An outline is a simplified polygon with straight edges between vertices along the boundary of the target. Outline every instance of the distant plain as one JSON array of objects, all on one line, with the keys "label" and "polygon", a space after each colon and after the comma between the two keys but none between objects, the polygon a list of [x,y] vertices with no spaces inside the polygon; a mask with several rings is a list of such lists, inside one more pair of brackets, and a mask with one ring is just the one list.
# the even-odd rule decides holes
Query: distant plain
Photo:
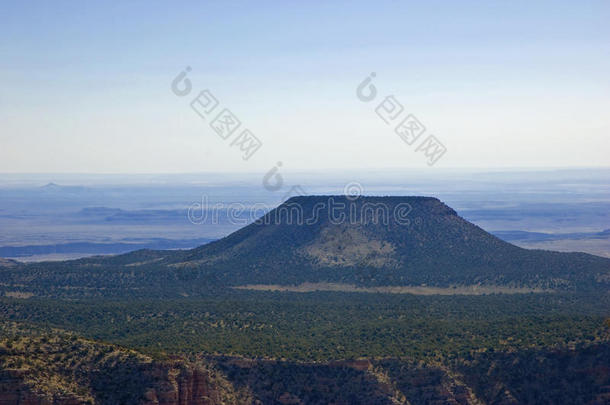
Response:
[{"label": "distant plain", "polygon": [[[24,175],[8,174],[0,175],[0,256],[25,261],[59,260],[104,254],[117,254],[139,249],[187,249],[218,239],[242,227],[262,214],[261,207],[273,208],[289,195],[288,185],[278,192],[267,191],[262,185],[262,174],[224,174],[202,173],[178,175]],[[487,171],[477,170],[439,171],[387,170],[360,172],[327,173],[321,183],[317,173],[295,173],[288,179],[309,194],[343,194],[346,183],[357,182],[365,195],[421,195],[437,197],[457,210],[459,215],[501,238],[521,247],[562,251],[580,251],[610,258],[610,169],[520,169]],[[189,206],[201,209],[202,201],[208,208],[207,218],[200,224],[188,219]]]}]

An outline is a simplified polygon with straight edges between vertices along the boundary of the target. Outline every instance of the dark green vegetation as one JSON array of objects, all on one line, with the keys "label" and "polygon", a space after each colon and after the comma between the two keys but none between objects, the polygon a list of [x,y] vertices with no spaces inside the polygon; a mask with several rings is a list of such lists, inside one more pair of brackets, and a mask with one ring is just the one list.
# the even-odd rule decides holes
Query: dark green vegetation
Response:
[{"label": "dark green vegetation", "polygon": [[[313,282],[328,281],[370,286],[391,285],[420,285],[439,286],[484,284],[520,287],[563,289],[607,289],[610,270],[610,260],[590,255],[526,250],[504,242],[458,216],[456,212],[435,198],[419,197],[362,197],[352,201],[344,197],[295,197],[265,216],[259,224],[252,224],[220,240],[190,251],[176,264],[191,278],[211,276],[227,284],[296,284],[307,281]],[[400,220],[407,211],[408,224]],[[316,218],[313,224],[307,225],[307,218]],[[344,222],[338,224],[335,218],[345,218]],[[333,212],[331,207],[341,207]]]},{"label": "dark green vegetation", "polygon": [[298,284],[304,282],[329,282],[353,284],[361,286],[432,286],[441,287],[478,285],[548,289],[563,291],[607,291],[610,287],[610,260],[582,253],[563,253],[522,249],[501,240],[459,217],[453,210],[434,198],[416,197],[362,197],[354,201],[341,197],[296,197],[265,215],[262,219],[218,241],[187,251],[141,251],[109,258],[93,258],[57,263],[41,263],[0,268],[1,289],[5,292],[28,292],[38,296],[67,297],[173,297],[201,295],[221,286],[236,286],[250,284]]},{"label": "dark green vegetation", "polygon": [[529,349],[524,351],[506,352],[493,352],[477,353],[471,360],[458,359],[453,362],[455,370],[464,376],[463,380],[480,397],[492,402],[539,404],[578,404],[589,403],[606,404],[610,402],[610,345],[606,343],[579,347],[573,350],[563,349]]},{"label": "dark green vegetation", "polygon": [[[610,377],[610,325],[607,319],[610,307],[609,294],[579,295],[569,293],[477,296],[422,296],[356,293],[278,293],[220,290],[208,297],[165,300],[114,300],[0,299],[0,315],[5,326],[15,322],[32,327],[8,339],[11,360],[28,347],[36,354],[4,368],[22,368],[36,358],[37,370],[48,370],[34,379],[46,390],[59,374],[68,392],[79,392],[98,404],[132,403],[144,393],[139,387],[163,385],[168,374],[141,360],[150,355],[161,366],[185,371],[184,366],[167,361],[178,357],[212,372],[223,393],[243,404],[253,404],[253,398],[272,405],[298,399],[307,404],[387,404],[472,403],[506,404],[517,403],[603,404]],[[30,330],[43,330],[52,343],[50,352],[29,347],[49,342],[31,338]],[[67,335],[59,340],[49,333],[53,327],[71,330],[91,341]],[[112,402],[127,395],[130,400]],[[76,374],[70,364],[77,364]]]},{"label": "dark green vegetation", "polygon": [[352,293],[266,293],[244,292],[219,293],[202,299],[110,301],[106,300],[62,301],[43,299],[14,300],[5,298],[0,303],[0,313],[4,319],[73,330],[89,338],[137,348],[149,354],[162,355],[166,353],[210,353],[301,360],[318,360],[407,356],[414,359],[454,358],[467,355],[473,351],[490,349],[503,350],[567,345],[571,343],[599,341],[604,331],[603,321],[610,308],[610,298],[607,294],[596,296],[579,296],[563,294],[539,294],[480,296],[420,296]]}]

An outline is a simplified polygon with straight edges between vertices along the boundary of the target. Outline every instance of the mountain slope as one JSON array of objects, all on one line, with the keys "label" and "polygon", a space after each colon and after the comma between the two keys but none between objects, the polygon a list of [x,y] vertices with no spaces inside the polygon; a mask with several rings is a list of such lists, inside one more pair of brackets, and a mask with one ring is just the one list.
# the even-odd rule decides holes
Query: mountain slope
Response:
[{"label": "mountain slope", "polygon": [[168,296],[197,294],[211,288],[257,284],[295,285],[306,282],[354,284],[360,286],[426,286],[442,287],[479,285],[576,291],[593,290],[607,291],[610,287],[610,259],[579,253],[564,253],[523,249],[501,240],[462,218],[452,209],[435,198],[421,197],[361,197],[354,200],[344,196],[310,196],[293,198],[268,213],[257,221],[218,241],[188,251],[156,251],[142,250],[119,256],[90,258],[66,262],[23,264],[0,268],[0,288],[7,293],[31,292],[37,295],[121,296],[126,294]]},{"label": "mountain slope", "polygon": [[198,274],[207,274],[233,285],[248,283],[294,284],[304,282],[338,282],[369,286],[392,285],[423,285],[438,286],[483,284],[561,289],[595,287],[608,280],[610,260],[582,253],[566,253],[526,250],[505,242],[458,216],[456,212],[435,198],[417,197],[362,197],[354,200],[341,196],[321,197],[296,197],[272,211],[260,220],[220,240],[190,251],[170,266],[182,269],[197,269]]}]

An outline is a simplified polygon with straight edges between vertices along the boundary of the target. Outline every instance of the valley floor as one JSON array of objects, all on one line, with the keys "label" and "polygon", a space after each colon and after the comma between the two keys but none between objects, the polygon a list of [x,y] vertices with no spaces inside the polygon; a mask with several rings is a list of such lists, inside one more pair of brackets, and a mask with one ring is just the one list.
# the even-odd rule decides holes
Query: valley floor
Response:
[{"label": "valley floor", "polygon": [[360,287],[352,284],[330,283],[304,283],[294,286],[287,285],[267,284],[255,284],[233,287],[237,289],[260,291],[277,291],[298,292],[302,293],[307,292],[325,291],[348,292],[381,293],[422,295],[478,295],[503,294],[549,293],[553,291],[534,288],[526,288],[483,285],[461,286],[455,286],[446,288],[421,286],[392,286]]}]

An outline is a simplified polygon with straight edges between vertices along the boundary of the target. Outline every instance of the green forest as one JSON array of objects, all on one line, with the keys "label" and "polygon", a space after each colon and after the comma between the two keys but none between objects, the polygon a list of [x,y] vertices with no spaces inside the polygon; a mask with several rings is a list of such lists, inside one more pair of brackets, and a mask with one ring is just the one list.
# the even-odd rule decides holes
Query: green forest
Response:
[{"label": "green forest", "polygon": [[607,327],[604,323],[610,307],[610,297],[606,294],[595,295],[551,294],[523,294],[476,296],[425,296],[359,293],[314,293],[258,292],[221,290],[204,298],[190,298],[167,300],[139,299],[125,300],[85,300],[15,299],[3,298],[0,302],[0,314],[7,320],[25,322],[35,325],[73,330],[85,337],[135,348],[156,356],[180,353],[224,354],[306,361],[325,361],[339,359],[401,357],[405,356],[414,359],[443,359],[466,356],[475,351],[552,347],[598,342],[607,339]]}]

